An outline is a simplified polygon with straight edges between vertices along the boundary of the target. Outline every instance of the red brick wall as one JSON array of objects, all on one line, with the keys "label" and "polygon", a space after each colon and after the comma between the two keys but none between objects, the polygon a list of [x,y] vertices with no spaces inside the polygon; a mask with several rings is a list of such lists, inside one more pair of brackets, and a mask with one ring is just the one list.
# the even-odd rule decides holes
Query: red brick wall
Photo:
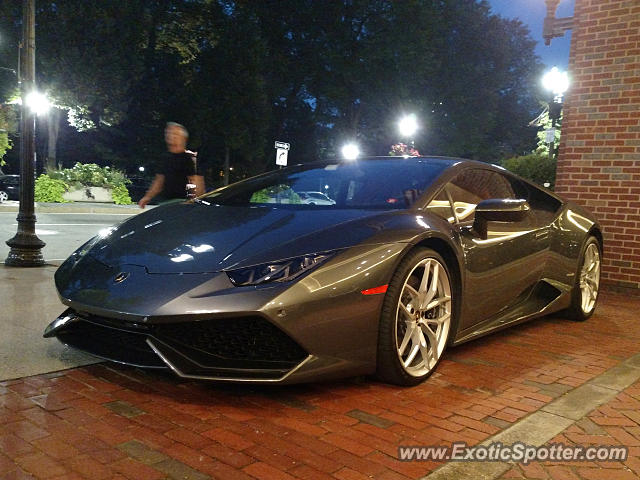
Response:
[{"label": "red brick wall", "polygon": [[621,287],[640,290],[640,0],[575,0],[575,5],[569,68],[571,87],[565,99],[562,135],[559,152],[556,191],[562,196],[587,206],[596,214],[604,229],[605,259],[603,267],[603,282]]}]

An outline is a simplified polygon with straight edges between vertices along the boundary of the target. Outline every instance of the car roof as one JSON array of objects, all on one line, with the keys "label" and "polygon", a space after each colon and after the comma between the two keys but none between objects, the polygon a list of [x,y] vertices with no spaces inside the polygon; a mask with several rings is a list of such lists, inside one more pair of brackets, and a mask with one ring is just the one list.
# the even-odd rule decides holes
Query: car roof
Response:
[{"label": "car roof", "polygon": [[395,160],[412,161],[410,160],[421,161],[428,160],[435,163],[453,165],[462,162],[470,162],[474,163],[485,164],[484,162],[479,162],[462,158],[442,156],[363,156],[354,160],[334,159],[326,159],[316,163],[329,163],[327,164],[337,163],[361,162],[362,161],[371,162],[389,160]]},{"label": "car roof", "polygon": [[566,201],[553,192],[545,189],[529,180],[522,177],[510,171],[499,165],[481,161],[467,159],[458,157],[436,156],[378,156],[374,157],[366,157],[358,158],[358,160],[373,161],[378,160],[401,159],[406,160],[415,159],[416,161],[423,160],[449,167],[443,173],[434,185],[437,191],[438,185],[442,185],[455,176],[461,169],[478,168],[494,171],[512,176],[534,188],[538,189],[564,203]]},{"label": "car roof", "polygon": [[367,156],[359,157],[354,160],[347,160],[338,158],[332,159],[325,159],[318,161],[302,164],[293,164],[290,166],[325,165],[330,165],[338,163],[366,162],[387,161],[391,160],[398,161],[425,161],[445,167],[445,169],[456,166],[466,166],[504,170],[503,168],[486,162],[456,157],[440,156],[434,156],[423,155],[419,156]]}]

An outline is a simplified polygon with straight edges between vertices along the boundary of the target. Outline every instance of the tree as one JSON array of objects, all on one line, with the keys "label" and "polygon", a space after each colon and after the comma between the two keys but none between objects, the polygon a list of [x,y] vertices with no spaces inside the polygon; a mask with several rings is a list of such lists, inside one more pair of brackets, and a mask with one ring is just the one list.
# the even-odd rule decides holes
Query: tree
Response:
[{"label": "tree", "polygon": [[38,14],[39,37],[40,84],[46,88],[56,104],[68,112],[68,120],[78,131],[85,132],[94,146],[93,155],[113,161],[125,168],[156,158],[162,150],[161,132],[164,121],[178,110],[176,92],[183,89],[188,80],[187,76],[200,48],[215,35],[208,26],[209,1],[137,0],[123,2],[112,0],[67,0],[63,2],[41,2]]},{"label": "tree", "polygon": [[[400,141],[395,124],[402,113],[416,113],[423,126],[414,139],[420,152],[494,160],[533,149],[536,133],[526,126],[536,107],[537,78],[541,70],[529,32],[520,22],[493,15],[486,0],[338,0],[330,2],[307,0],[254,1],[246,0],[63,0],[38,3],[39,82],[65,111],[75,131],[63,120],[51,126],[51,138],[59,125],[59,141],[50,141],[60,163],[70,165],[81,159],[131,170],[150,165],[164,152],[161,131],[167,119],[185,124],[191,133],[189,145],[199,151],[199,160],[210,160],[210,174],[227,159],[245,176],[273,166],[273,139],[292,143],[290,157],[294,163],[335,155],[343,141],[357,139],[365,153],[386,154],[391,145]],[[4,2],[0,11],[8,15],[0,23],[14,29],[16,11]]]},{"label": "tree", "polygon": [[527,155],[515,157],[503,160],[501,163],[504,168],[542,186],[548,183],[552,190],[555,184],[556,168],[556,162],[555,158],[551,158],[547,155],[542,155],[535,153]]},{"label": "tree", "polygon": [[[549,156],[549,152],[550,142],[547,142],[547,137],[546,132],[552,128],[553,123],[549,115],[548,109],[546,109],[538,118],[537,126],[540,127],[537,133],[537,146],[535,150],[535,154]],[[556,120],[554,128],[554,140],[553,144],[554,148],[553,156],[557,156],[557,151],[560,143],[562,120],[562,116],[561,114],[560,119]]]},{"label": "tree", "polygon": [[13,148],[16,138],[19,117],[16,107],[7,103],[19,98],[19,89],[17,80],[18,60],[18,47],[20,31],[21,8],[19,2],[1,2],[0,7],[0,31],[2,35],[0,39],[0,84],[0,167],[6,165],[6,154]]},{"label": "tree", "polygon": [[11,106],[0,105],[0,167],[4,166],[6,162],[3,158],[6,152],[12,148],[13,143],[9,135],[11,133],[15,133],[17,126],[15,111]]},{"label": "tree", "polygon": [[241,4],[229,3],[225,7],[216,26],[217,30],[224,33],[217,41],[202,49],[198,58],[199,70],[192,75],[192,87],[200,104],[192,113],[197,134],[208,147],[205,152],[210,164],[223,159],[226,184],[229,178],[229,163],[231,156],[251,170],[262,170],[261,162],[264,156],[269,117],[268,101],[263,73],[268,67],[264,62],[265,53],[264,44],[256,28],[256,21],[253,10],[246,8]]}]

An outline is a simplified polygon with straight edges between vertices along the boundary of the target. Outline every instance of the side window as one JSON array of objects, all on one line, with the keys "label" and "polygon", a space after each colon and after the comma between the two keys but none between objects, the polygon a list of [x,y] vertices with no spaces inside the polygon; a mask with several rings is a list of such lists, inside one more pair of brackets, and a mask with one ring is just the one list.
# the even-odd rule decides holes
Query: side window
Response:
[{"label": "side window", "polygon": [[445,189],[442,189],[438,195],[436,195],[426,207],[427,211],[436,215],[442,218],[450,223],[455,223],[455,217],[452,209],[451,204],[447,195]]},{"label": "side window", "polygon": [[521,182],[517,182],[522,186],[520,188],[525,191],[520,196],[521,198],[525,198],[529,204],[536,217],[538,226],[545,226],[553,222],[556,216],[556,213],[561,206],[562,202],[537,187]]},{"label": "side window", "polygon": [[299,195],[287,185],[281,184],[265,188],[252,193],[252,195],[249,201],[252,204],[263,204],[267,203],[286,204],[298,204],[302,203]]},{"label": "side window", "polygon": [[517,198],[509,181],[503,176],[498,173],[485,170],[466,170],[459,175],[446,186],[451,196],[456,217],[459,222],[471,222],[474,220],[475,208],[482,200],[493,198],[508,198],[512,199]]}]

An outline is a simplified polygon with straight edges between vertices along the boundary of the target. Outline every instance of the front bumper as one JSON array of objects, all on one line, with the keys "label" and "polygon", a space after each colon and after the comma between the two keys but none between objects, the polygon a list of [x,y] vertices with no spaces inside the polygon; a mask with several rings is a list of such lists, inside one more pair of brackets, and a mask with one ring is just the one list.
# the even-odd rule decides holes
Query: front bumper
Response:
[{"label": "front bumper", "polygon": [[[344,252],[295,282],[254,287],[234,287],[224,273],[198,274],[149,274],[144,267],[128,264],[113,268],[103,265],[87,256],[76,263],[66,262],[56,273],[56,283],[62,302],[70,308],[47,328],[45,335],[104,359],[141,367],[170,369],[180,377],[243,382],[296,383],[371,373],[375,371],[378,321],[384,295],[363,295],[360,291],[388,283],[403,245],[370,245]],[[119,272],[127,272],[126,282],[115,282]]]},{"label": "front bumper", "polygon": [[207,321],[194,321],[181,323],[153,324],[116,320],[68,309],[47,327],[44,337],[57,337],[61,342],[101,358],[125,364],[146,368],[172,369],[180,377],[216,380],[282,382],[312,357],[289,336],[265,319],[257,316],[223,318]]}]

